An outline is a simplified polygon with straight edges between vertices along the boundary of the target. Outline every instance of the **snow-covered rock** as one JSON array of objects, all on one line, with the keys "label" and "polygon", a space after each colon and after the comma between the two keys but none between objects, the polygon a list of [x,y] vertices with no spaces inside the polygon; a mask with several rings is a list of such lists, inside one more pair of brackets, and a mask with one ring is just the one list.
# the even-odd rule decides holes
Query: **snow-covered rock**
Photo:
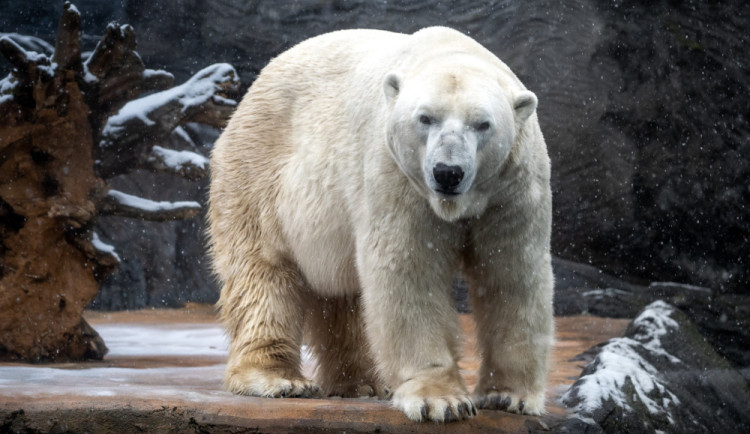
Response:
[{"label": "snow-covered rock", "polygon": [[571,432],[590,431],[651,433],[656,432],[750,432],[750,414],[746,411],[750,396],[748,384],[729,362],[714,351],[687,316],[677,308],[662,301],[656,301],[645,307],[629,326],[624,337],[613,339],[600,347],[579,378],[563,396],[562,401],[571,411],[570,418],[559,430]]}]

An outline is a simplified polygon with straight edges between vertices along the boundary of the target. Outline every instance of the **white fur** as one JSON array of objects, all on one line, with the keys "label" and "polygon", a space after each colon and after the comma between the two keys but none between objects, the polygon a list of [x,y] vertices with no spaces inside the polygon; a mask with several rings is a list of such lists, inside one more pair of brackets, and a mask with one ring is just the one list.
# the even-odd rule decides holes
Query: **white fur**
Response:
[{"label": "white fur", "polygon": [[[427,28],[410,36],[374,30],[339,31],[313,38],[280,55],[265,68],[244,99],[214,148],[209,219],[215,269],[223,283],[220,305],[223,319],[232,338],[226,385],[232,392],[264,396],[315,394],[317,385],[306,381],[299,372],[299,346],[304,335],[320,362],[316,377],[324,393],[353,396],[363,390],[382,396],[391,387],[394,405],[412,419],[441,421],[468,418],[477,412],[457,369],[459,326],[450,296],[451,282],[459,268],[469,279],[483,362],[474,398],[480,406],[538,415],[543,411],[547,361],[553,338],[552,277],[549,252],[551,209],[548,156],[535,112],[537,100],[501,61],[467,36],[446,28]],[[435,170],[438,163],[461,168],[460,182],[446,190]]]}]

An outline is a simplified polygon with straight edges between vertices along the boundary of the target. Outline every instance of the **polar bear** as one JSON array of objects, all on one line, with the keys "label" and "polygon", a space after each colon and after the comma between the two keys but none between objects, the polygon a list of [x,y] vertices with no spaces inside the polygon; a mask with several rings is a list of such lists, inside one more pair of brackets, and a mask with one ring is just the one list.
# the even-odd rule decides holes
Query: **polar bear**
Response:
[{"label": "polar bear", "polygon": [[[536,114],[537,100],[503,62],[472,39],[456,31],[435,26],[409,35],[373,30],[342,30],[306,40],[272,60],[257,78],[216,143],[211,162],[209,233],[215,271],[223,285],[218,308],[231,340],[224,387],[237,394],[269,397],[354,396],[391,396],[393,405],[413,420],[449,421],[473,417],[479,407],[536,415],[543,413],[548,356],[553,340],[553,279],[550,261],[551,204],[549,159]],[[468,278],[482,361],[473,395],[462,381],[457,363],[461,332],[450,294],[457,269]],[[305,341],[319,364],[313,381],[301,375],[301,345]]]}]

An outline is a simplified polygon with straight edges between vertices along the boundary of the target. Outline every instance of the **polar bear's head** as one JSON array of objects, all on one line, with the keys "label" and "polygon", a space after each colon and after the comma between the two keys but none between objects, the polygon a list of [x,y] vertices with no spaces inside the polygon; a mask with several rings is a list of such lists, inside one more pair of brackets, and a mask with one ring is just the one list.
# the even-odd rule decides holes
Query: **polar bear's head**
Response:
[{"label": "polar bear's head", "polygon": [[384,79],[384,89],[391,112],[388,124],[388,148],[401,170],[420,193],[428,199],[432,208],[439,217],[451,221],[461,218],[480,215],[484,210],[498,183],[494,181],[515,144],[520,126],[534,113],[537,105],[537,97],[511,80],[504,79],[495,66],[473,58],[460,56],[448,61],[434,61],[422,67],[417,73],[404,74],[391,71]]}]

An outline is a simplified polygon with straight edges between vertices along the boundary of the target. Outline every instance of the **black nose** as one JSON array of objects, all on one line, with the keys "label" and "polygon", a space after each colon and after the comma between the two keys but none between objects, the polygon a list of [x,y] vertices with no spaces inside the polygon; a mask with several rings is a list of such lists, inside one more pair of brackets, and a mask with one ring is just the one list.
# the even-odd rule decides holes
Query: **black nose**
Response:
[{"label": "black nose", "polygon": [[437,163],[433,169],[433,175],[435,180],[441,188],[442,192],[452,192],[461,182],[464,176],[464,172],[460,166],[452,165],[448,165],[441,163]]}]

